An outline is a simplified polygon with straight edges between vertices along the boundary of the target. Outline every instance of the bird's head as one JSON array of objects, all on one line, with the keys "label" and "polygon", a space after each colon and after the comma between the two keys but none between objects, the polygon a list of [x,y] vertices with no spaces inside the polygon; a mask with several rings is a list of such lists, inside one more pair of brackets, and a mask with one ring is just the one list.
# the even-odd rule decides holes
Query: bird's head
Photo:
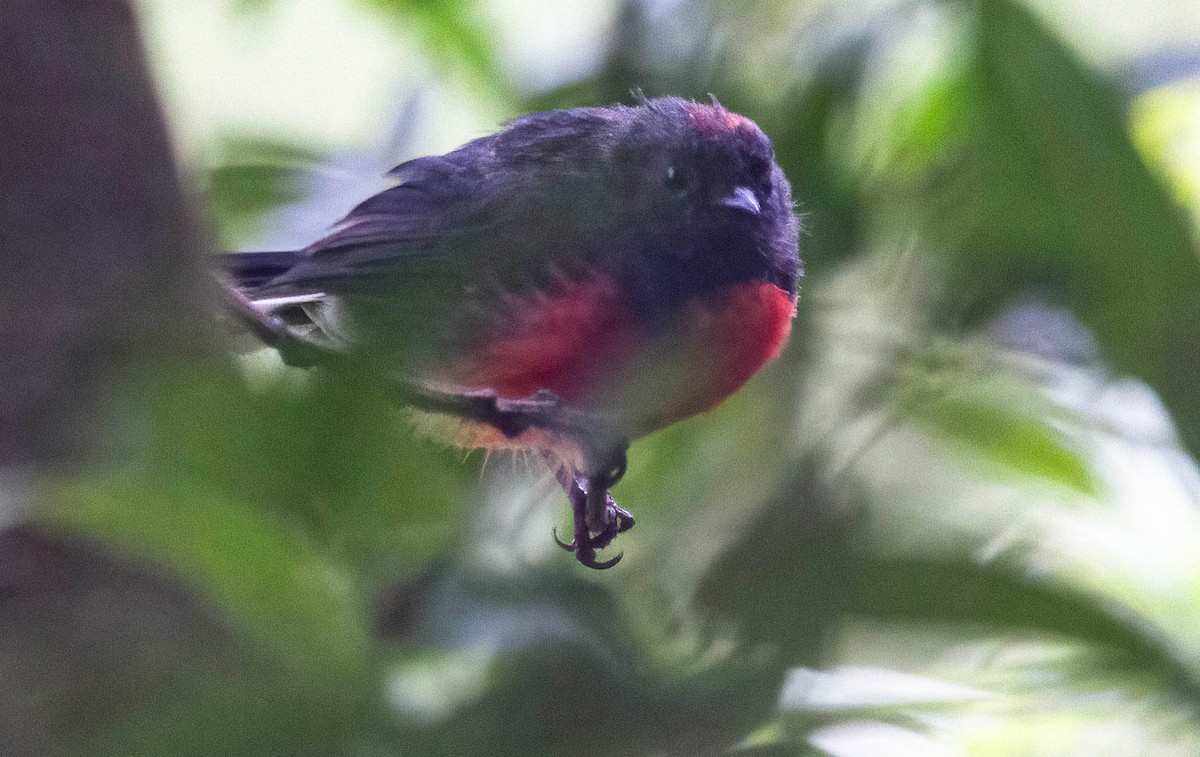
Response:
[{"label": "bird's head", "polygon": [[701,268],[727,272],[732,275],[773,280],[793,292],[799,272],[798,225],[792,204],[790,185],[776,162],[771,141],[752,120],[723,108],[719,103],[704,104],[673,97],[644,100],[640,106],[627,109],[625,129],[613,148],[612,171],[617,196],[621,197],[625,216],[652,237],[659,237],[662,249]]}]

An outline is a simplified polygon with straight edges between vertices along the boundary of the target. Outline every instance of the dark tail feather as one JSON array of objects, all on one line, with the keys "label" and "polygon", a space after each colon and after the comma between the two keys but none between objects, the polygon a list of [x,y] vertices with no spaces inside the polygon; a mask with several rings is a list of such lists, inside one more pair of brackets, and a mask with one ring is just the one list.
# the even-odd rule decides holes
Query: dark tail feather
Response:
[{"label": "dark tail feather", "polygon": [[223,253],[215,256],[217,265],[232,281],[240,289],[252,289],[262,286],[292,268],[300,259],[300,251],[273,251],[269,252],[251,252]]}]

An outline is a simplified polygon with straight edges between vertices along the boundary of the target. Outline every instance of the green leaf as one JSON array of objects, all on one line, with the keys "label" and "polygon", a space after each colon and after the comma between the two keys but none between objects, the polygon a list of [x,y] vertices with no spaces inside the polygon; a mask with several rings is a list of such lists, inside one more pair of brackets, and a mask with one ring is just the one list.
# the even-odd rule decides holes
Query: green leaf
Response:
[{"label": "green leaf", "polygon": [[80,753],[97,756],[242,754],[251,755],[348,754],[361,747],[371,726],[371,687],[365,683],[316,696],[289,674],[250,656],[242,656],[228,666],[181,666],[172,670],[168,682],[154,689],[136,708],[123,711],[118,719],[108,723]]},{"label": "green leaf", "polygon": [[[403,715],[415,715],[406,743],[423,745],[415,751],[461,754],[618,754],[719,752],[738,743],[774,714],[784,667],[773,653],[761,648],[701,647],[677,658],[665,655],[663,646],[672,642],[654,633],[644,634],[621,612],[610,591],[573,567],[546,571],[531,570],[518,575],[490,574],[467,567],[442,578],[425,607],[438,609],[436,617],[426,611],[422,616],[435,635],[437,655],[449,664],[431,665],[429,654],[416,654],[397,668],[393,685],[422,686],[421,691],[404,691],[394,700]],[[464,675],[463,663],[486,666],[472,675]],[[475,690],[481,676],[488,685]]]},{"label": "green leaf", "polygon": [[322,557],[312,543],[268,513],[247,504],[222,498],[220,494],[188,481],[127,476],[98,480],[85,480],[63,486],[46,499],[56,504],[40,518],[46,526],[100,541],[132,558],[161,566],[213,601],[218,612],[257,647],[271,653],[315,690],[362,684],[370,650],[366,610],[361,605],[347,574]]},{"label": "green leaf", "polygon": [[854,520],[847,515],[859,511],[861,492],[850,482],[830,486],[823,463],[810,460],[777,486],[776,495],[738,532],[727,536],[729,541],[697,591],[697,601],[707,617],[733,624],[744,644],[767,644],[779,648],[782,661],[787,665],[817,666],[829,657],[845,598],[845,583],[853,561],[849,543],[854,534]]},{"label": "green leaf", "polygon": [[183,478],[216,493],[222,500],[269,513],[312,540],[328,557],[349,568],[370,588],[414,572],[447,543],[458,527],[459,515],[467,500],[474,470],[462,464],[462,454],[418,437],[404,415],[388,402],[371,380],[361,376],[315,375],[282,367],[266,353],[257,391],[249,392],[240,377],[226,373],[157,366],[131,388],[144,404],[142,430],[147,436],[140,462],[144,469],[162,477]]},{"label": "green leaf", "polygon": [[1118,371],[1148,379],[1171,408],[1193,450],[1200,449],[1200,402],[1196,402],[1195,377],[1200,369],[1200,270],[1185,214],[1159,179],[1150,172],[1131,142],[1123,101],[1116,87],[1088,69],[1019,3],[1009,0],[972,3],[977,12],[967,74],[964,120],[967,136],[952,179],[941,173],[932,176],[939,201],[927,210],[942,238],[961,253],[956,260],[957,291],[985,295],[988,306],[1003,305],[1016,294],[1031,290],[1050,293],[1077,313],[1097,335]]},{"label": "green leaf", "polygon": [[779,163],[792,183],[798,210],[803,214],[806,232],[801,250],[808,265],[832,264],[857,254],[861,250],[864,222],[862,187],[847,179],[843,168],[850,136],[845,126],[859,92],[868,49],[861,41],[838,49],[821,61],[813,75],[790,94],[778,112],[763,119],[761,125],[773,139]]},{"label": "green leaf", "polygon": [[1015,472],[1059,484],[1089,495],[1097,494],[1097,484],[1079,450],[1072,445],[1069,437],[1050,422],[1056,410],[1047,403],[1040,414],[1002,396],[986,396],[976,391],[969,394],[959,393],[907,403],[906,414],[924,425],[941,438],[958,443]]},{"label": "green leaf", "polygon": [[494,42],[494,35],[489,29],[477,4],[468,0],[358,0],[362,5],[376,8],[409,32],[415,31],[422,36],[429,56],[435,64],[451,64],[466,72],[479,84],[501,94],[506,94],[509,85],[503,72]]},{"label": "green leaf", "polygon": [[293,145],[268,140],[230,139],[221,147],[221,163],[208,174],[207,199],[215,217],[221,242],[225,249],[234,249],[242,239],[260,230],[263,217],[268,211],[302,200],[305,175],[320,161],[320,156]]},{"label": "green leaf", "polygon": [[1124,609],[1104,597],[1082,592],[1022,573],[1017,566],[1001,563],[983,564],[968,558],[958,559],[886,558],[863,556],[848,580],[845,610],[849,615],[891,622],[911,621],[961,624],[979,631],[1036,631],[1087,644],[1104,660],[1103,670],[1110,676],[1150,677],[1192,704],[1200,704],[1200,670],[1149,620]]}]

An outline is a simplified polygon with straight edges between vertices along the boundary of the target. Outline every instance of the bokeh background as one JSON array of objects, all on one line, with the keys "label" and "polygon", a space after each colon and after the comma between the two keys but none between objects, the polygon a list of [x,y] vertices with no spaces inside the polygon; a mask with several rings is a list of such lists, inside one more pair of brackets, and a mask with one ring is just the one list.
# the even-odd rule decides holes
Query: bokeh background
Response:
[{"label": "bokeh background", "polygon": [[287,370],[268,352],[247,352],[204,306],[186,311],[211,346],[183,359],[139,355],[119,372],[85,463],[8,474],[10,530],[0,537],[0,738],[6,754],[449,754],[1193,755],[1200,752],[1200,351],[1200,7],[1195,2],[1083,0],[690,0],[138,0],[137,21],[200,247],[251,250],[301,247],[375,189],[386,169],[410,157],[447,151],[529,110],[633,101],[629,90],[707,98],[755,119],[772,138],[805,218],[805,275],[794,339],[783,357],[717,410],[636,442],[615,497],[639,519],[617,542],[626,559],[604,574],[584,570],[550,540],[571,521],[558,485],[528,460],[450,452],[418,437],[366,378]]}]

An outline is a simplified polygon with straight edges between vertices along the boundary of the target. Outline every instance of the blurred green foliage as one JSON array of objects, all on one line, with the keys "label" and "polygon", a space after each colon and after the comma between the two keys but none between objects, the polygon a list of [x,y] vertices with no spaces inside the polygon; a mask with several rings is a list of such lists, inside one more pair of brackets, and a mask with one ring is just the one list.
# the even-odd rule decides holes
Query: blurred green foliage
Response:
[{"label": "blurred green foliage", "polygon": [[[616,497],[638,515],[638,528],[620,538],[626,560],[603,575],[586,572],[552,546],[550,526],[568,522],[563,496],[519,461],[463,459],[418,437],[364,376],[297,375],[261,355],[242,360],[244,370],[147,367],[126,400],[132,462],[110,475],[62,481],[40,521],[55,532],[90,539],[183,584],[232,637],[224,659],[185,665],[129,709],[66,744],[98,753],[461,754],[887,754],[889,743],[860,739],[901,729],[933,751],[950,743],[970,754],[1075,754],[1102,740],[1118,755],[1200,751],[1200,648],[1193,637],[1200,589],[1200,517],[1191,452],[1200,449],[1200,309],[1196,251],[1187,216],[1130,141],[1126,95],[1019,1],[815,5],[772,2],[627,3],[610,36],[607,58],[590,77],[528,96],[507,79],[484,18],[470,2],[361,2],[420,36],[427,51],[512,111],[628,100],[629,89],[702,97],[710,90],[770,133],[805,217],[807,274],[793,343],[784,357],[718,410],[637,442]],[[305,198],[304,169],[316,159],[304,146],[267,145],[246,134],[210,173],[209,206],[224,241],[253,238],[278,206]],[[997,328],[1029,296],[1079,318],[1056,342],[1054,320]],[[1170,410],[1173,426],[1145,391],[1122,396],[1116,375],[1146,381]],[[920,682],[970,686],[971,696],[919,697]],[[878,683],[869,697],[844,683],[851,667]],[[1099,344],[1098,359],[1075,349],[1089,329]]]},{"label": "blurred green foliage", "polygon": [[210,211],[219,221],[219,240],[226,249],[260,231],[268,212],[279,207],[300,201],[304,196],[302,188],[304,173],[317,163],[319,155],[291,145],[263,140],[234,138],[227,141],[215,168],[209,172],[207,198]]}]

